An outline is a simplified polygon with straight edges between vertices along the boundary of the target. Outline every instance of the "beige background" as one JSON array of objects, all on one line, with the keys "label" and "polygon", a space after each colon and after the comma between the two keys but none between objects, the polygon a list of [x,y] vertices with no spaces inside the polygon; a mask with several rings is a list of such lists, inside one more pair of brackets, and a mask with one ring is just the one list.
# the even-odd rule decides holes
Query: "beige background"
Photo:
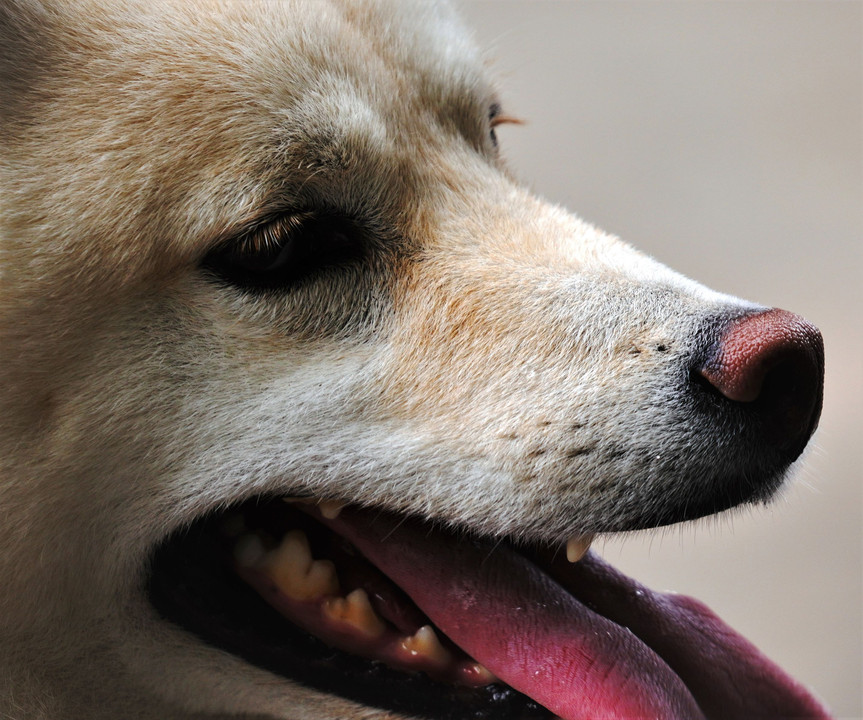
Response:
[{"label": "beige background", "polygon": [[861,717],[861,560],[863,355],[861,286],[863,282],[863,121],[861,117],[863,4],[853,0],[712,2],[599,0],[575,2],[461,1],[465,16],[492,59],[503,93],[505,111],[527,119],[529,125],[500,127],[501,147],[520,176],[542,194],[714,288],[801,313],[823,329],[827,352],[826,396],[822,422],[807,462],[781,499],[768,508],[737,512],[691,526],[601,542],[599,548],[610,561],[657,589],[672,589],[698,596],[828,702],[838,717]]}]

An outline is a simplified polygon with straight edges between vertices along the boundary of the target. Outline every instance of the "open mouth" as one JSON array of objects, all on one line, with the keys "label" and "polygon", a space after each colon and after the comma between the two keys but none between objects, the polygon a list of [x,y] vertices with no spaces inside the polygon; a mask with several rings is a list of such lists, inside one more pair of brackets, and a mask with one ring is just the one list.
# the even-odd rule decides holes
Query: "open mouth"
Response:
[{"label": "open mouth", "polygon": [[642,718],[829,717],[806,691],[702,605],[688,597],[654,593],[613,569],[588,549],[589,538],[573,538],[566,547],[517,544],[507,539],[475,537],[413,518],[317,500],[259,498],[202,519],[168,539],[154,554],[149,583],[150,599],[159,613],[211,644],[266,669],[316,689],[408,715],[439,720],[565,718]]}]

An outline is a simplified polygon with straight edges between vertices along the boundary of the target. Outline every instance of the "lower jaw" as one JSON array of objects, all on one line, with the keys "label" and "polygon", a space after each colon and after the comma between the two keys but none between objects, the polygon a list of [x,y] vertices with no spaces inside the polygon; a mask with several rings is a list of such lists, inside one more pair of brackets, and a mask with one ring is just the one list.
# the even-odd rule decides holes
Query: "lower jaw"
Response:
[{"label": "lower jaw", "polygon": [[[204,518],[168,539],[154,553],[148,587],[150,602],[162,617],[198,637],[204,643],[226,651],[258,667],[329,695],[337,695],[361,705],[377,707],[410,716],[438,720],[540,720],[553,717],[552,713],[528,697],[501,682],[490,682],[452,673],[451,668],[470,667],[472,660],[443,639],[453,662],[440,672],[416,671],[334,648],[331,644],[289,621],[266,600],[266,583],[257,583],[260,593],[240,577],[235,555],[237,538],[233,536],[242,517],[247,533],[250,518],[253,532],[267,544],[276,544],[284,527],[285,503],[280,500],[256,500],[222,513]],[[292,522],[307,526],[313,522],[305,514],[288,509]],[[409,622],[421,622],[420,614]]]},{"label": "lower jaw", "polygon": [[[167,541],[154,553],[148,595],[157,611],[207,643],[294,682],[364,705],[433,720],[538,720],[556,715],[568,718],[660,717],[666,720],[723,719],[727,717],[829,717],[815,699],[704,606],[688,597],[652,592],[590,554],[582,561],[568,564],[561,548],[509,546],[504,542],[452,533],[413,519],[351,507],[332,518],[322,504],[300,511],[279,499],[257,499],[222,514],[199,520]],[[319,537],[311,545],[338,556],[338,543],[348,543],[378,575],[360,573],[359,585],[373,579],[365,594],[376,596],[375,609],[386,630],[371,643],[356,641],[370,629],[367,622],[343,631],[339,597],[326,594],[306,597],[306,581],[297,588],[278,573],[297,558],[282,556],[282,535],[297,524]],[[403,654],[398,638],[406,640],[429,620],[412,602],[416,601],[455,642],[512,685],[487,680],[481,671],[463,673],[476,663],[441,634],[444,660],[423,650],[417,664]],[[262,548],[251,555],[236,544],[238,537],[258,537],[258,543],[276,548],[275,569]],[[342,594],[358,587],[347,563],[344,569]],[[325,611],[331,598],[336,605],[335,622]],[[241,515],[243,528],[231,527]]]}]

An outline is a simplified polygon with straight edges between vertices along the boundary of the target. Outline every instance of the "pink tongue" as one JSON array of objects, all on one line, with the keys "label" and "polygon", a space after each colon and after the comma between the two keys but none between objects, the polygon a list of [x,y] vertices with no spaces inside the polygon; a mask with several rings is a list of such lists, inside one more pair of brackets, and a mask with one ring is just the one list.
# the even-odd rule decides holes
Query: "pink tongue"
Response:
[{"label": "pink tongue", "polygon": [[331,525],[355,544],[363,554],[394,580],[450,639],[508,684],[567,720],[606,718],[653,718],[693,720],[704,717],[692,696],[674,672],[653,652],[628,631],[592,612],[525,558],[505,548],[490,549],[467,541],[452,542],[452,537],[410,525],[346,510]]},{"label": "pink tongue", "polygon": [[662,657],[684,682],[708,718],[719,720],[730,718],[807,718],[825,720],[831,716],[817,700],[748,641],[733,630],[703,604],[687,596],[654,592],[638,584],[592,554],[573,566],[559,557],[543,565],[563,587],[577,594],[582,602],[602,610],[603,616],[616,623],[627,627]]},{"label": "pink tongue", "polygon": [[[555,579],[523,556],[505,547],[495,547],[431,529],[426,525],[347,508],[334,520],[322,519],[396,582],[448,637],[505,682],[566,720],[656,718],[689,720],[739,718],[830,718],[829,714],[803,688],[701,604],[687,597],[655,593],[629,579],[592,555],[574,566],[557,557],[542,562]],[[581,600],[604,613],[591,611]]]}]

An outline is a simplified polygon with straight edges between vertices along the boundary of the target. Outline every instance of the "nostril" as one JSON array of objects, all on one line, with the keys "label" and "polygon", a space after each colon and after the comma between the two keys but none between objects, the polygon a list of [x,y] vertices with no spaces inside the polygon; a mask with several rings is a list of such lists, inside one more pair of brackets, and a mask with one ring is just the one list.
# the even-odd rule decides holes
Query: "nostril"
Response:
[{"label": "nostril", "polygon": [[762,420],[770,438],[787,447],[799,447],[798,454],[814,430],[821,407],[824,361],[822,336],[816,328],[799,316],[779,309],[773,309],[736,319],[726,328],[706,359],[695,371],[723,396],[734,403],[749,404]]},{"label": "nostril", "polygon": [[735,320],[725,331],[710,356],[697,371],[724,396],[736,402],[753,402],[759,398],[769,377],[774,384],[781,378],[789,391],[799,388],[801,392],[817,389],[823,370],[823,342],[818,330],[802,318],[786,311],[774,309]]},{"label": "nostril", "polygon": [[727,398],[737,402],[752,402],[759,398],[767,378],[776,372],[796,386],[802,380],[814,380],[821,375],[823,364],[823,344],[819,331],[801,317],[782,310],[771,310],[735,320],[721,337],[712,354],[699,370],[700,374]]}]

